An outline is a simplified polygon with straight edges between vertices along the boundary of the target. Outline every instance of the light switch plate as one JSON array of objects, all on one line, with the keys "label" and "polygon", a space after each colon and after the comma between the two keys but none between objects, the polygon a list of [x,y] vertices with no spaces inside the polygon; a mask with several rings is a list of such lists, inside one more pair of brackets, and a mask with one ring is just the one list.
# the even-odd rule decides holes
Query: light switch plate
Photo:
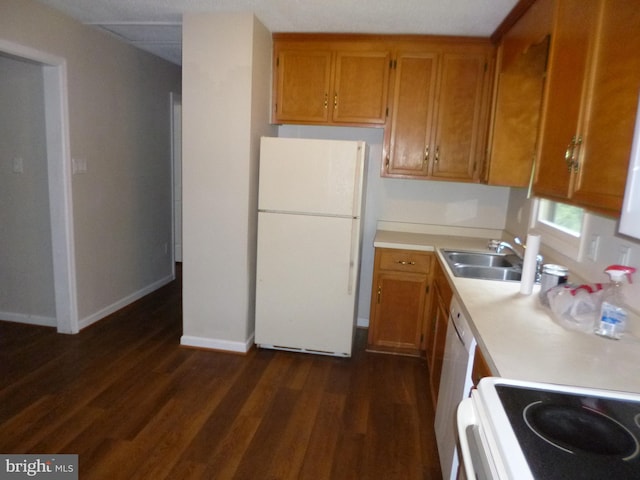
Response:
[{"label": "light switch plate", "polygon": [[24,173],[24,163],[22,158],[20,157],[17,157],[13,158],[13,165],[12,169],[13,173],[20,174]]},{"label": "light switch plate", "polygon": [[73,158],[72,161],[72,173],[75,174],[83,174],[87,172],[87,163],[86,159],[82,158]]}]

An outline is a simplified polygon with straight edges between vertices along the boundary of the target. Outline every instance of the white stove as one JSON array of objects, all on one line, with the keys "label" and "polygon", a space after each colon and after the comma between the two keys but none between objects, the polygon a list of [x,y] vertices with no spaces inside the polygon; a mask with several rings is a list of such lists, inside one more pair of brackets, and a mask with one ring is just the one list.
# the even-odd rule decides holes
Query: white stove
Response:
[{"label": "white stove", "polygon": [[590,480],[609,478],[619,480],[640,478],[640,394],[493,378],[483,378],[469,397],[460,404],[457,414],[458,430],[463,468],[467,479],[518,480],[540,479],[551,480],[557,479]]}]

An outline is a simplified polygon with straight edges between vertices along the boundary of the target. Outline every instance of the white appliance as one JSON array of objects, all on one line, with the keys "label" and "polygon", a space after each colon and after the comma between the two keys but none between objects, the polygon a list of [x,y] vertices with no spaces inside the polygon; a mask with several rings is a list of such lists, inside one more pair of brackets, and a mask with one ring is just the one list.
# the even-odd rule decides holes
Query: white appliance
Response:
[{"label": "white appliance", "polygon": [[533,480],[596,479],[609,478],[619,480],[640,478],[640,394],[488,377],[482,379],[469,398],[460,403],[457,414],[458,434],[466,478],[482,480]]},{"label": "white appliance", "polygon": [[456,419],[456,410],[459,403],[468,396],[473,384],[471,374],[476,343],[468,322],[461,309],[458,299],[454,296],[451,302],[445,344],[444,356],[435,419],[435,432],[443,480],[453,480],[457,478],[459,462],[457,450]]},{"label": "white appliance", "polygon": [[262,137],[261,142],[259,192],[255,343],[260,347],[350,357],[355,326],[361,243],[361,221],[365,172],[365,146],[364,142]]},{"label": "white appliance", "polygon": [[630,159],[625,193],[620,221],[619,232],[640,239],[640,102],[639,102]]}]

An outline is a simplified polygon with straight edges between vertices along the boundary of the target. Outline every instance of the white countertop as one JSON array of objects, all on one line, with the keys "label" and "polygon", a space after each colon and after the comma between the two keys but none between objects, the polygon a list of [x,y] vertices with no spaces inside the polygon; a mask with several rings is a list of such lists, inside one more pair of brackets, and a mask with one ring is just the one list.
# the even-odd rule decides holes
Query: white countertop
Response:
[{"label": "white countertop", "polygon": [[589,387],[640,393],[640,342],[608,339],[563,328],[552,319],[550,311],[541,305],[538,298],[539,286],[535,286],[532,296],[520,295],[520,283],[460,278],[453,275],[438,249],[449,248],[486,251],[487,239],[378,230],[374,242],[374,247],[411,249],[436,252],[449,276],[449,281],[455,294],[461,301],[469,319],[479,345],[494,373],[505,378]]}]

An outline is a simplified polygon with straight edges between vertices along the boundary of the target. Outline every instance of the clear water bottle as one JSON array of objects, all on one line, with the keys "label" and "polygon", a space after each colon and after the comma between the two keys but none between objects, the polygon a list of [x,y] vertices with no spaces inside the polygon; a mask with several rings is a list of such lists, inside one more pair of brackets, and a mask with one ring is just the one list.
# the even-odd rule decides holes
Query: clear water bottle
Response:
[{"label": "clear water bottle", "polygon": [[624,298],[622,290],[623,281],[627,278],[631,284],[631,276],[636,270],[635,268],[621,265],[613,265],[606,268],[604,273],[608,274],[611,280],[611,285],[605,293],[602,304],[599,319],[596,328],[595,333],[601,336],[614,339],[619,339],[626,326],[627,312],[624,306]]}]

